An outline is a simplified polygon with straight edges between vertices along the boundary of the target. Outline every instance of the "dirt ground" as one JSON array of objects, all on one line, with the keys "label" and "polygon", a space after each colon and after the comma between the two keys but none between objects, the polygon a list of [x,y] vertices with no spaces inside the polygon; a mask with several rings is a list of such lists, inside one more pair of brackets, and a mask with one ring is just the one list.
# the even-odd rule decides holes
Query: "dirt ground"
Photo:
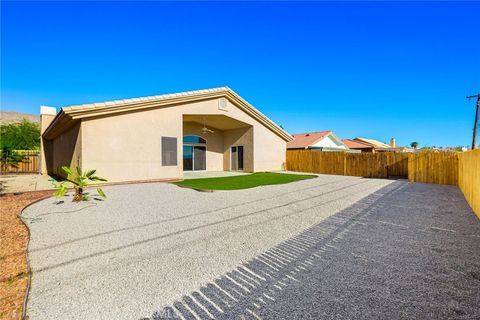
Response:
[{"label": "dirt ground", "polygon": [[2,193],[24,192],[28,192],[44,190],[53,190],[53,185],[49,180],[50,176],[46,175],[34,174],[23,174],[21,175],[0,175],[0,183],[1,187],[0,189]]},{"label": "dirt ground", "polygon": [[0,196],[0,301],[0,319],[21,319],[22,313],[22,307],[28,280],[28,274],[26,256],[26,247],[28,239],[28,231],[26,227],[20,219],[19,215],[25,206],[37,200],[50,196],[53,191],[40,191],[38,192],[30,192],[17,195],[9,194]]}]

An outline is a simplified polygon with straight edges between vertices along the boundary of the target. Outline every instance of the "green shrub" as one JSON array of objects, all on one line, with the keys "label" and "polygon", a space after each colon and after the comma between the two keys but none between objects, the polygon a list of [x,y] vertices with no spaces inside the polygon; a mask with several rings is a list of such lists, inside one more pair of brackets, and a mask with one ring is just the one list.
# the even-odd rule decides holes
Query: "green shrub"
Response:
[{"label": "green shrub", "polygon": [[7,146],[14,150],[38,150],[40,146],[40,129],[38,124],[29,121],[25,119],[22,122],[2,125],[0,125],[0,148]]},{"label": "green shrub", "polygon": [[0,152],[1,170],[4,172],[8,171],[8,167],[13,167],[18,168],[18,164],[24,160],[25,156],[17,152],[7,145],[3,145],[0,150]]}]

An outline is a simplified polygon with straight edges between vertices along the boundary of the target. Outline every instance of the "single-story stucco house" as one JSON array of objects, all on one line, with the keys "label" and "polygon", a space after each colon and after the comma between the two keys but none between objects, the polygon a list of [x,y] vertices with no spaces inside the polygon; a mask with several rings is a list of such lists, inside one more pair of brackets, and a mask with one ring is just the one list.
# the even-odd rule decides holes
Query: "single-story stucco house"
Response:
[{"label": "single-story stucco house", "polygon": [[85,169],[96,169],[99,174],[112,182],[181,179],[184,171],[242,171],[251,172],[281,170],[285,168],[286,144],[293,139],[290,135],[228,87],[171,94],[64,107],[57,113],[54,107],[41,107],[41,130],[42,174],[64,175],[60,166],[80,166]]}]

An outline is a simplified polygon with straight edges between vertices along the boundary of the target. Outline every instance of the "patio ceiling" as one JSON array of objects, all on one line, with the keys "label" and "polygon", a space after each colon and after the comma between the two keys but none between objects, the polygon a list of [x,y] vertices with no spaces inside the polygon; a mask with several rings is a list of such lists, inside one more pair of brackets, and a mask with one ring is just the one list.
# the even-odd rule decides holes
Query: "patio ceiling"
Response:
[{"label": "patio ceiling", "polygon": [[208,127],[214,128],[220,130],[226,130],[242,128],[246,127],[250,127],[251,125],[224,115],[183,115],[183,122],[195,122],[203,125],[204,123]]}]

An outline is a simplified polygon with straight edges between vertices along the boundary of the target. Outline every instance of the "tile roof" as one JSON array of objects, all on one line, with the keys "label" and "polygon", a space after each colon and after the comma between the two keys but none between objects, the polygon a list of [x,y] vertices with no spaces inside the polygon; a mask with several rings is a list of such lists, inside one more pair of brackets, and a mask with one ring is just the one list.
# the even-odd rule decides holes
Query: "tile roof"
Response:
[{"label": "tile roof", "polygon": [[371,139],[369,139],[357,137],[355,140],[364,142],[372,145],[376,148],[389,148],[391,147],[387,144],[381,142],[377,140]]},{"label": "tile roof", "polygon": [[347,139],[343,139],[342,141],[348,148],[353,149],[360,149],[373,148],[373,146],[364,142],[357,140]]},{"label": "tile roof", "polygon": [[[227,86],[214,88],[159,95],[109,101],[69,106],[62,107],[60,112],[56,115],[54,119],[44,132],[43,136],[49,139],[63,132],[68,127],[68,123],[72,120],[76,121],[82,118],[91,117],[100,115],[104,116],[121,112],[136,111],[157,106],[162,106],[178,104],[212,98],[225,98],[272,131],[286,141],[290,141],[292,136]],[[61,127],[55,131],[54,127]]]},{"label": "tile roof", "polygon": [[307,148],[312,145],[314,144],[326,136],[332,133],[332,131],[322,131],[320,132],[301,133],[299,134],[292,134],[294,140],[288,142],[287,145],[287,149],[302,148]]}]

